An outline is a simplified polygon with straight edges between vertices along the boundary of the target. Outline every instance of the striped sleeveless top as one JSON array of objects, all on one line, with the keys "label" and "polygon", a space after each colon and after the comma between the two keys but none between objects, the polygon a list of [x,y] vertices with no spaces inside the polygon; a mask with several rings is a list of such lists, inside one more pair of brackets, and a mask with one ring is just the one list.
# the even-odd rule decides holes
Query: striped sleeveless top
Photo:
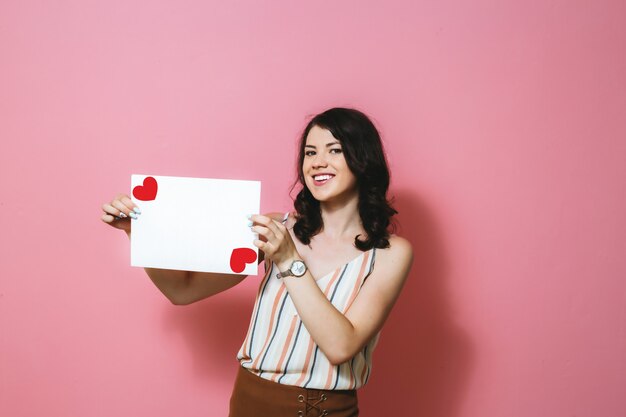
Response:
[{"label": "striped sleeveless top", "polygon": [[[269,260],[265,260],[266,271],[258,291],[247,335],[238,353],[237,358],[242,366],[260,377],[279,383],[317,389],[343,390],[360,388],[368,381],[372,365],[372,354],[379,337],[379,332],[350,360],[337,366],[332,365],[310,336],[306,328],[300,319],[293,303],[282,281],[276,278],[279,269]],[[375,248],[373,248],[317,280],[318,286],[330,302],[344,315],[357,295],[362,285],[373,270],[375,257]]]}]

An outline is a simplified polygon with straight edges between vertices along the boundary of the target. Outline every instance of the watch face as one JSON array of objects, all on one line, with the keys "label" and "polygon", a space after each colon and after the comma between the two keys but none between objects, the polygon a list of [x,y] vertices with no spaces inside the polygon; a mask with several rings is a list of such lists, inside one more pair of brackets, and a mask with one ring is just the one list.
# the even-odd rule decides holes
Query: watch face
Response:
[{"label": "watch face", "polygon": [[290,269],[293,274],[294,275],[298,277],[303,276],[306,271],[306,267],[303,261],[294,261]]}]

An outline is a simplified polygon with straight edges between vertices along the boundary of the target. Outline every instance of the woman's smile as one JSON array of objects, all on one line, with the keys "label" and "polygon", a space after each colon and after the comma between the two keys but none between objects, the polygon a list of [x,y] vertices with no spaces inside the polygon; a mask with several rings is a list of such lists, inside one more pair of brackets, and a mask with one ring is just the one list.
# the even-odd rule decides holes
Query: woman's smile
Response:
[{"label": "woman's smile", "polygon": [[306,139],[305,154],[302,168],[307,186],[317,201],[328,201],[341,195],[345,197],[345,193],[356,192],[356,178],[349,168],[346,161],[340,141],[335,138],[330,131],[315,125],[310,130]]},{"label": "woman's smile", "polygon": [[323,186],[334,178],[335,175],[331,174],[318,174],[313,176],[314,184],[314,185],[319,186]]}]

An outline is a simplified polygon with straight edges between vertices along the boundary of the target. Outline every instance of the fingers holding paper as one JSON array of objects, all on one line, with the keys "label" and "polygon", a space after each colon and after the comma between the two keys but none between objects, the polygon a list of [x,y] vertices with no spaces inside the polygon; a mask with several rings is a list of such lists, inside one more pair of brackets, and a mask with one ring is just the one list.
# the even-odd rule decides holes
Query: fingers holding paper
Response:
[{"label": "fingers holding paper", "polygon": [[130,218],[137,219],[139,214],[141,213],[140,209],[134,204],[128,195],[124,194],[118,194],[113,200],[102,205],[102,209],[104,213],[101,217],[102,221],[109,224],[113,227],[130,232]]},{"label": "fingers holding paper", "polygon": [[299,258],[299,255],[289,232],[283,224],[267,216],[261,215],[252,215],[249,219],[255,223],[251,226],[251,230],[259,235],[259,239],[254,240],[253,244],[260,250],[264,252],[266,258],[270,259],[279,266],[294,259]]}]

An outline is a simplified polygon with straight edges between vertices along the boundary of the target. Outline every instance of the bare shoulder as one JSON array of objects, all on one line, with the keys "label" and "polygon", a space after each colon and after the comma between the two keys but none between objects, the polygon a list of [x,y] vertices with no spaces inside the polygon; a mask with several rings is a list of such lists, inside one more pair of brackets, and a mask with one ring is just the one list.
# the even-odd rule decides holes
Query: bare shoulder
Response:
[{"label": "bare shoulder", "polygon": [[379,281],[395,287],[400,288],[408,276],[413,260],[413,249],[411,243],[406,239],[396,235],[391,235],[389,239],[389,247],[382,249],[376,249],[376,257],[373,275],[380,276],[384,276]]},{"label": "bare shoulder", "polygon": [[400,236],[393,234],[392,234],[389,239],[390,245],[390,249],[401,250],[399,251],[410,252],[412,255],[412,246],[410,242],[406,239]]},{"label": "bare shoulder", "polygon": [[389,239],[389,247],[384,249],[377,249],[377,257],[390,263],[411,264],[413,257],[413,249],[411,243],[405,238],[395,235],[391,235]]}]

